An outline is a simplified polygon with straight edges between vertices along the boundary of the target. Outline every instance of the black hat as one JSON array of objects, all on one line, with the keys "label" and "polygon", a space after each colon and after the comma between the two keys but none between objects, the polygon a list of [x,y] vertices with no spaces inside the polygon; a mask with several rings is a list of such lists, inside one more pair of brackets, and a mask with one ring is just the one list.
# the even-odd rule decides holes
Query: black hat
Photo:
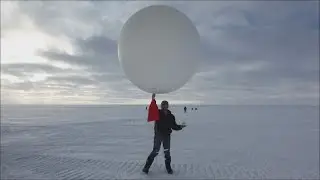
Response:
[{"label": "black hat", "polygon": [[161,105],[168,105],[169,104],[168,101],[164,100],[161,102]]}]

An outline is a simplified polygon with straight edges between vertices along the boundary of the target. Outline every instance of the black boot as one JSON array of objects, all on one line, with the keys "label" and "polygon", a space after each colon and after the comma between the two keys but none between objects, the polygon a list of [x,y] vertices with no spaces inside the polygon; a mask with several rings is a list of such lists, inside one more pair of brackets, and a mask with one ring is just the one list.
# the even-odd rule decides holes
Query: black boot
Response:
[{"label": "black boot", "polygon": [[149,170],[149,169],[151,166],[153,162],[153,159],[149,158],[148,158],[144,167],[142,171],[147,174],[148,174]]},{"label": "black boot", "polygon": [[170,161],[165,161],[166,171],[167,169],[168,174],[173,174],[173,171],[170,164]]},{"label": "black boot", "polygon": [[145,172],[143,173],[148,174],[149,170],[150,169],[144,168],[143,168],[142,172]]},{"label": "black boot", "polygon": [[167,149],[168,150],[164,151],[165,157],[165,163],[166,169],[168,173],[169,174],[173,174],[173,171],[171,167],[171,158],[170,151]]}]

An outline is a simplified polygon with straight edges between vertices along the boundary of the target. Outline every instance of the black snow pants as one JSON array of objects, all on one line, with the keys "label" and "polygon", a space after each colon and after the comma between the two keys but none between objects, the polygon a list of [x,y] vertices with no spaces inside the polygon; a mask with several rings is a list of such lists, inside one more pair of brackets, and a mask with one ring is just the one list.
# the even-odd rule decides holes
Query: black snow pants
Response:
[{"label": "black snow pants", "polygon": [[154,138],[154,143],[152,152],[150,154],[147,159],[146,163],[144,167],[145,169],[149,169],[153,162],[155,157],[158,155],[161,145],[162,142],[163,144],[163,146],[165,158],[165,162],[166,168],[167,170],[171,170],[171,164],[170,166],[171,161],[170,150],[170,143],[171,135],[169,134],[162,134],[158,132],[159,133],[155,133]]}]

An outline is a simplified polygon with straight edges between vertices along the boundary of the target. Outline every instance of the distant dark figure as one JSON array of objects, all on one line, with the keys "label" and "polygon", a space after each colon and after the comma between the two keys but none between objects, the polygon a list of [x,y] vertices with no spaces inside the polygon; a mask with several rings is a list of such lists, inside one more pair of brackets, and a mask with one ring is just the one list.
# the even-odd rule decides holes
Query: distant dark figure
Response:
[{"label": "distant dark figure", "polygon": [[193,110],[193,109],[194,108],[190,109]]},{"label": "distant dark figure", "polygon": [[185,114],[187,111],[187,107],[185,105],[184,110]]},{"label": "distant dark figure", "polygon": [[197,108],[194,109],[197,110]]}]

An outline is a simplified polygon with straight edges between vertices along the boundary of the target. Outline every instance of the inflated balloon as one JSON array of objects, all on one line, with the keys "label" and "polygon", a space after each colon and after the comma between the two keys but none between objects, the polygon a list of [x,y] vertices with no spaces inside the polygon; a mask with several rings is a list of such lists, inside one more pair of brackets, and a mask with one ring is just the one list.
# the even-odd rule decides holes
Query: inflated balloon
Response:
[{"label": "inflated balloon", "polygon": [[142,90],[151,93],[155,93],[159,94],[172,92],[182,87],[192,76],[195,72],[200,53],[200,37],[197,30],[187,16],[174,8],[162,5],[154,5],[142,9],[130,17],[124,25],[121,31],[118,46],[118,54],[120,63],[127,77],[131,82]]}]

